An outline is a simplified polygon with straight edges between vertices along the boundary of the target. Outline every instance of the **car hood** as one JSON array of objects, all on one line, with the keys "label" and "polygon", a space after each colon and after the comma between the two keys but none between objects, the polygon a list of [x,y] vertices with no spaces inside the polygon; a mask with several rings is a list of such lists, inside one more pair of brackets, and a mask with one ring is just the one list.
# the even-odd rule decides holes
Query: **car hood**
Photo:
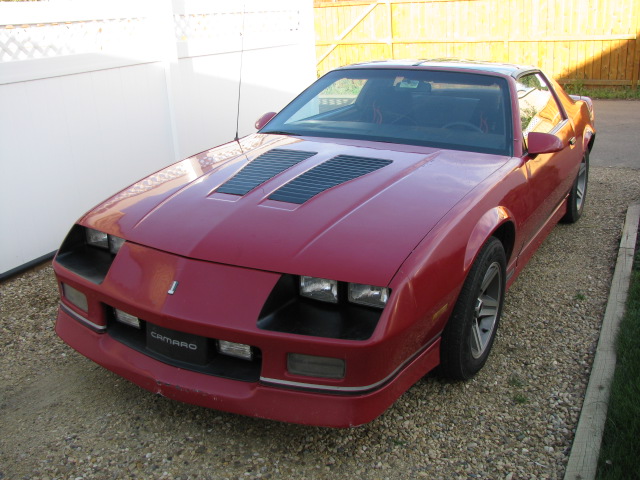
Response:
[{"label": "car hood", "polygon": [[255,134],[179,162],[129,187],[97,207],[81,220],[83,224],[149,247],[189,258],[275,272],[307,275],[353,282],[387,285],[402,263],[416,246],[452,207],[507,161],[509,157],[372,142]]}]

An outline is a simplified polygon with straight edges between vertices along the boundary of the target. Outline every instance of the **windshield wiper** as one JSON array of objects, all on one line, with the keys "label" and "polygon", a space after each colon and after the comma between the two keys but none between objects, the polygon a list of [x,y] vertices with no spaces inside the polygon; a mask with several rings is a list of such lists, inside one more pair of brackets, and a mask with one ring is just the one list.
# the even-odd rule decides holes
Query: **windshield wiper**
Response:
[{"label": "windshield wiper", "polygon": [[261,131],[257,133],[267,134],[286,135],[288,135],[297,136],[298,134],[292,132],[277,130],[272,130],[268,131]]}]

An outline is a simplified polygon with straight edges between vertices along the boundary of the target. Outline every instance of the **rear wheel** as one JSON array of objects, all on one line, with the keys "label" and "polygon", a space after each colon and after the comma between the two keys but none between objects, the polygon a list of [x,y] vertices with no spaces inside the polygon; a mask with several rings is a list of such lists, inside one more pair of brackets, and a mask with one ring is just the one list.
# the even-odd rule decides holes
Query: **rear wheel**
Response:
[{"label": "rear wheel", "polygon": [[586,151],[581,162],[577,176],[568,198],[567,205],[567,213],[562,217],[561,221],[565,223],[575,223],[581,216],[584,208],[584,204],[586,197],[588,180],[589,162],[589,155]]},{"label": "rear wheel", "polygon": [[501,242],[492,236],[483,247],[469,272],[450,318],[442,334],[441,347],[441,361],[440,370],[443,376],[456,380],[465,380],[475,375],[485,364],[494,341],[502,309],[505,287],[506,255]]}]

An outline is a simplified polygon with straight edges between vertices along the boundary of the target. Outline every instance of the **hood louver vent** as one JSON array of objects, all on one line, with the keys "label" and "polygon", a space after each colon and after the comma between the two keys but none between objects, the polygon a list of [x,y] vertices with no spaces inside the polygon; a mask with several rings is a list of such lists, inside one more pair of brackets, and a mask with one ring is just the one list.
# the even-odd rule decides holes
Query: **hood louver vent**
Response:
[{"label": "hood louver vent", "polygon": [[232,177],[220,186],[216,191],[222,193],[243,196],[255,188],[300,162],[316,154],[316,152],[311,152],[281,149],[273,149],[257,157]]},{"label": "hood louver vent", "polygon": [[386,160],[346,155],[340,155],[325,162],[296,178],[270,195],[268,199],[279,201],[298,204],[304,203],[319,193],[341,184],[372,172],[392,163],[391,160]]}]

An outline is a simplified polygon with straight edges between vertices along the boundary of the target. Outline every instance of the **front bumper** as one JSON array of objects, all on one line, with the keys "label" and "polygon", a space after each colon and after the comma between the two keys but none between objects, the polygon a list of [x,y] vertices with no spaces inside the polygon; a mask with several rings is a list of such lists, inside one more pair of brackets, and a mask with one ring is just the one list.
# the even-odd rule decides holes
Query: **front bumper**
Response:
[{"label": "front bumper", "polygon": [[57,316],[56,333],[68,344],[84,356],[145,389],[172,399],[209,408],[250,416],[301,424],[332,427],[350,427],[370,422],[386,410],[396,399],[422,376],[439,363],[439,339],[417,354],[383,384],[365,393],[319,393],[302,389],[271,386],[262,381],[247,382],[222,378],[183,369],[168,365],[126,346],[105,333],[100,333],[92,330],[60,308]]}]

